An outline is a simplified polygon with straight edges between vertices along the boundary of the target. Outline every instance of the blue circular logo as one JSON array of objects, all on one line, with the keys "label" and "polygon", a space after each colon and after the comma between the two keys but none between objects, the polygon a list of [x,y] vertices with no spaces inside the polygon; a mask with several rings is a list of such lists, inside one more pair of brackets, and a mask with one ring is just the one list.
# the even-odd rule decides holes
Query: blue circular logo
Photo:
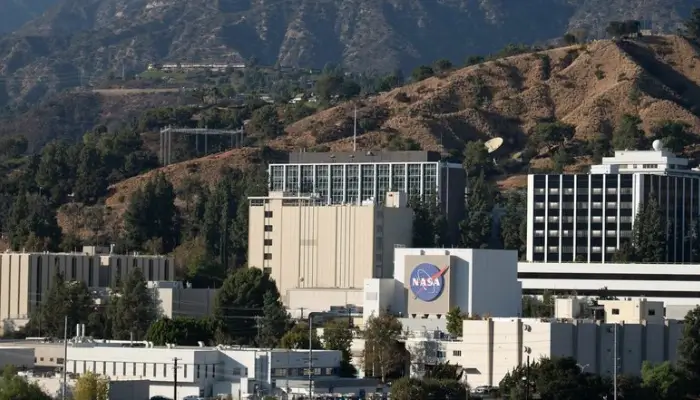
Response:
[{"label": "blue circular logo", "polygon": [[442,293],[445,284],[444,273],[448,270],[448,265],[441,269],[435,265],[428,263],[421,263],[413,269],[409,278],[410,288],[416,299],[421,299],[422,301],[429,302],[436,300]]}]

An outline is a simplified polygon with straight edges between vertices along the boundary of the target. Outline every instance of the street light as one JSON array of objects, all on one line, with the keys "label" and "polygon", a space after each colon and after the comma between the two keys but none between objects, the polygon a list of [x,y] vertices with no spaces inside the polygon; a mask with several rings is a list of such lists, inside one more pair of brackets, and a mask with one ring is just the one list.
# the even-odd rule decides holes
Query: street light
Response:
[{"label": "street light", "polygon": [[589,368],[589,364],[581,365],[582,364],[578,364],[576,365],[580,368],[580,372],[583,373],[588,366]]}]

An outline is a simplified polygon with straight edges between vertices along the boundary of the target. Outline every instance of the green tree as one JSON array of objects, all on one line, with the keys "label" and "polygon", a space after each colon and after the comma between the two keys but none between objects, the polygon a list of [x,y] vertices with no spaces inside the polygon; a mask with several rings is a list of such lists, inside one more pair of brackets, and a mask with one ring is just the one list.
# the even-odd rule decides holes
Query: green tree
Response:
[{"label": "green tree", "polygon": [[684,30],[685,35],[692,39],[696,41],[700,41],[700,7],[695,7],[692,11],[690,17],[684,23]]},{"label": "green tree", "polygon": [[114,304],[112,326],[112,335],[115,339],[124,340],[130,339],[131,335],[137,340],[145,338],[151,324],[157,321],[160,313],[160,308],[158,303],[152,292],[147,288],[147,284],[141,268],[134,268],[130,272],[126,279],[122,284],[114,298]]},{"label": "green tree", "polygon": [[446,316],[446,327],[449,334],[455,337],[461,337],[463,333],[463,320],[467,317],[458,306],[449,310]]},{"label": "green tree", "polygon": [[137,189],[132,196],[124,216],[125,236],[130,246],[134,248],[144,248],[148,241],[156,239],[163,243],[160,251],[168,253],[175,248],[179,239],[179,215],[174,203],[175,199],[175,192],[173,186],[162,173],[158,173],[141,188]]},{"label": "green tree", "polygon": [[642,387],[652,392],[643,394],[649,399],[668,400],[680,399],[685,397],[683,377],[675,366],[668,361],[653,366],[650,362],[646,361],[642,365],[641,376],[642,374]]},{"label": "green tree", "polygon": [[[288,332],[284,334],[280,341],[280,347],[288,349],[309,349],[309,325],[305,322],[299,322],[292,327]],[[315,329],[310,333],[312,334],[311,343],[313,349],[322,349],[323,347],[317,335]]]},{"label": "green tree", "polygon": [[641,129],[640,126],[642,122],[638,116],[628,114],[624,114],[613,133],[612,143],[614,150],[635,150],[643,148],[645,143],[644,133]]},{"label": "green tree", "polygon": [[74,188],[74,197],[76,201],[92,204],[106,193],[108,184],[106,174],[103,169],[103,165],[101,156],[97,149],[90,145],[82,146],[80,153],[78,162],[77,175]]},{"label": "green tree", "polygon": [[200,341],[209,344],[213,344],[219,327],[218,322],[208,318],[198,319],[193,318],[177,317],[172,319],[164,317],[152,324],[148,329],[145,339],[152,342],[156,345],[161,346],[168,344],[173,344],[187,346],[196,346]]},{"label": "green tree", "polygon": [[434,70],[435,70],[442,73],[447,72],[448,72],[453,69],[453,65],[451,61],[447,59],[440,59],[434,62]]},{"label": "green tree", "polygon": [[697,307],[687,313],[684,319],[683,331],[681,339],[678,345],[678,351],[679,359],[677,365],[679,373],[687,383],[688,394],[697,396],[700,392],[700,307]]},{"label": "green tree", "polygon": [[281,301],[280,301],[278,292],[266,291],[263,297],[263,314],[258,320],[259,333],[256,342],[259,347],[274,348],[280,341],[287,331],[291,324],[290,317]]},{"label": "green tree", "polygon": [[652,133],[654,138],[662,141],[664,147],[675,153],[681,153],[686,146],[694,143],[694,137],[690,130],[690,125],[684,122],[668,121],[664,121],[653,128]]},{"label": "green tree", "polygon": [[527,236],[527,220],[525,217],[527,208],[526,197],[524,193],[517,191],[511,191],[505,194],[506,201],[505,212],[500,221],[500,234],[504,249],[518,250],[520,257],[525,253],[526,240]]},{"label": "green tree", "polygon": [[52,398],[47,394],[35,383],[30,383],[23,377],[18,376],[15,374],[5,373],[0,381],[0,400],[51,400]]},{"label": "green tree", "polygon": [[108,391],[108,386],[109,384],[107,379],[90,371],[80,375],[77,381],[75,387],[72,392],[72,396],[73,400],[109,400]]},{"label": "green tree", "polygon": [[323,331],[323,338],[324,349],[341,351],[342,355],[339,374],[342,377],[356,377],[357,371],[351,363],[352,357],[350,350],[353,339],[353,328],[348,320],[344,318],[338,318],[325,323]]},{"label": "green tree", "polygon": [[565,45],[569,46],[572,45],[577,44],[578,40],[577,40],[576,36],[570,33],[566,33],[563,37],[563,41]]},{"label": "green tree", "polygon": [[467,398],[467,387],[457,380],[451,379],[422,379],[408,378],[404,377],[392,382],[391,400],[437,399],[460,399]]},{"label": "green tree", "polygon": [[8,226],[10,242],[13,249],[18,250],[25,248],[29,251],[39,251],[52,250],[56,249],[61,239],[61,230],[57,223],[55,210],[51,206],[45,198],[37,194],[21,193],[15,199],[10,211]]},{"label": "green tree", "polygon": [[405,355],[398,344],[398,340],[402,331],[402,326],[400,321],[395,316],[384,313],[377,316],[370,316],[366,322],[363,334],[365,341],[365,346],[363,354],[363,361],[366,374],[370,376],[379,377],[383,382],[402,365],[405,359]]},{"label": "green tree", "polygon": [[485,179],[483,172],[476,178],[472,179],[467,200],[466,211],[466,218],[460,222],[460,246],[467,248],[487,248],[490,241],[492,229],[492,213],[494,202],[494,189]]},{"label": "green tree", "polygon": [[68,324],[69,330],[78,323],[84,323],[95,309],[95,304],[85,283],[78,281],[65,281],[62,275],[56,274],[53,278],[53,283],[47,293],[41,294],[43,298],[36,312],[31,315],[27,330],[38,335],[45,336],[62,337],[64,330],[64,318],[68,315]]},{"label": "green tree", "polygon": [[569,165],[573,163],[574,159],[567,151],[562,145],[555,153],[552,158],[553,168],[553,172],[560,174],[564,172],[564,168]]},{"label": "green tree", "polygon": [[481,173],[488,176],[493,169],[493,165],[483,141],[479,140],[468,142],[465,148],[464,155],[463,166],[468,176],[477,176]]},{"label": "green tree", "polygon": [[224,271],[229,270],[231,239],[231,226],[232,220],[236,214],[238,205],[230,177],[226,177],[217,183],[212,193],[209,197],[206,204],[202,224],[202,230],[204,234],[208,256],[217,260],[220,264],[224,266]]},{"label": "green tree", "polygon": [[667,241],[666,239],[668,230],[664,228],[662,217],[656,196],[653,191],[647,200],[640,209],[635,219],[632,235],[633,260],[638,262],[647,263],[654,263],[666,261],[667,251]]},{"label": "green tree", "polygon": [[423,200],[416,196],[410,200],[410,206],[413,210],[414,215],[413,222],[413,236],[412,241],[414,247],[432,248],[437,247],[443,247],[448,245],[447,221],[435,199],[427,199]]},{"label": "green tree", "polygon": [[279,292],[274,281],[259,268],[245,268],[236,270],[228,276],[217,293],[215,300],[214,316],[223,323],[226,332],[229,336],[228,341],[240,344],[253,344],[257,331],[256,326],[257,319],[262,316],[265,294],[269,292],[279,299]]},{"label": "green tree", "polygon": [[36,174],[36,183],[41,188],[43,194],[48,195],[54,204],[59,204],[65,202],[73,186],[75,175],[75,154],[71,154],[71,148],[63,141],[55,141],[46,145],[42,150]]},{"label": "green tree", "polygon": [[267,105],[255,110],[252,114],[249,124],[247,125],[247,129],[253,134],[265,139],[271,139],[279,136],[284,132],[284,128],[281,123],[276,107],[273,105]]},{"label": "green tree", "polygon": [[535,147],[546,145],[552,145],[571,140],[575,133],[575,126],[559,121],[553,122],[541,122],[536,125],[530,138]]},{"label": "green tree", "polygon": [[434,76],[435,72],[432,67],[424,65],[417,67],[412,71],[411,76],[413,82],[418,82],[426,79],[430,77]]}]

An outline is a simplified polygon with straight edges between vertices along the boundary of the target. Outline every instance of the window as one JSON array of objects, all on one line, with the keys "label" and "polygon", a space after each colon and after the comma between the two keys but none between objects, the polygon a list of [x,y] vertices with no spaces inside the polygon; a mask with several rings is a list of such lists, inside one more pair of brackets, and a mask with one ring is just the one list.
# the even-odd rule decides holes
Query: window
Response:
[{"label": "window", "polygon": [[445,352],[443,351],[437,351],[437,357],[440,358],[444,358],[445,356]]},{"label": "window", "polygon": [[651,316],[655,316],[655,310],[653,309],[649,309],[648,311],[648,315]]},{"label": "window", "polygon": [[164,262],[164,280],[168,281],[170,277],[169,274],[169,261],[166,259]]},{"label": "window", "polygon": [[264,211],[264,217],[267,218],[272,218],[273,216],[273,212],[271,211]]},{"label": "window", "polygon": [[619,315],[620,312],[619,309],[615,308],[613,309],[612,310],[612,315]]},{"label": "window", "polygon": [[270,275],[271,273],[271,268],[269,267],[265,267],[264,269],[263,267],[263,272],[266,274]]},{"label": "window", "polygon": [[272,254],[270,253],[264,253],[264,260],[271,260],[272,258]]},{"label": "window", "polygon": [[75,257],[72,257],[71,262],[71,279],[73,280],[77,280],[77,261]]},{"label": "window", "polygon": [[272,239],[264,239],[264,246],[271,246],[272,244]]},{"label": "window", "polygon": [[64,364],[64,359],[62,358],[57,358],[56,361],[57,364],[62,365]]},{"label": "window", "polygon": [[264,227],[264,231],[267,232],[272,232],[272,225],[265,225]]},{"label": "window", "polygon": [[461,356],[461,350],[454,350],[453,352],[453,356]]}]

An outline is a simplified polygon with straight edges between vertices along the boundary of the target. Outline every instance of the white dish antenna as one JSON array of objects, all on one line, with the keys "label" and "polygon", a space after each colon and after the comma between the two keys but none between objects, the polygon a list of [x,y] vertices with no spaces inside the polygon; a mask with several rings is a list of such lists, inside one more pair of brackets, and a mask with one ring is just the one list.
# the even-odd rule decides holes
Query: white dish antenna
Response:
[{"label": "white dish antenna", "polygon": [[492,153],[502,146],[504,140],[500,137],[496,137],[489,140],[484,144],[488,152],[488,153]]}]

